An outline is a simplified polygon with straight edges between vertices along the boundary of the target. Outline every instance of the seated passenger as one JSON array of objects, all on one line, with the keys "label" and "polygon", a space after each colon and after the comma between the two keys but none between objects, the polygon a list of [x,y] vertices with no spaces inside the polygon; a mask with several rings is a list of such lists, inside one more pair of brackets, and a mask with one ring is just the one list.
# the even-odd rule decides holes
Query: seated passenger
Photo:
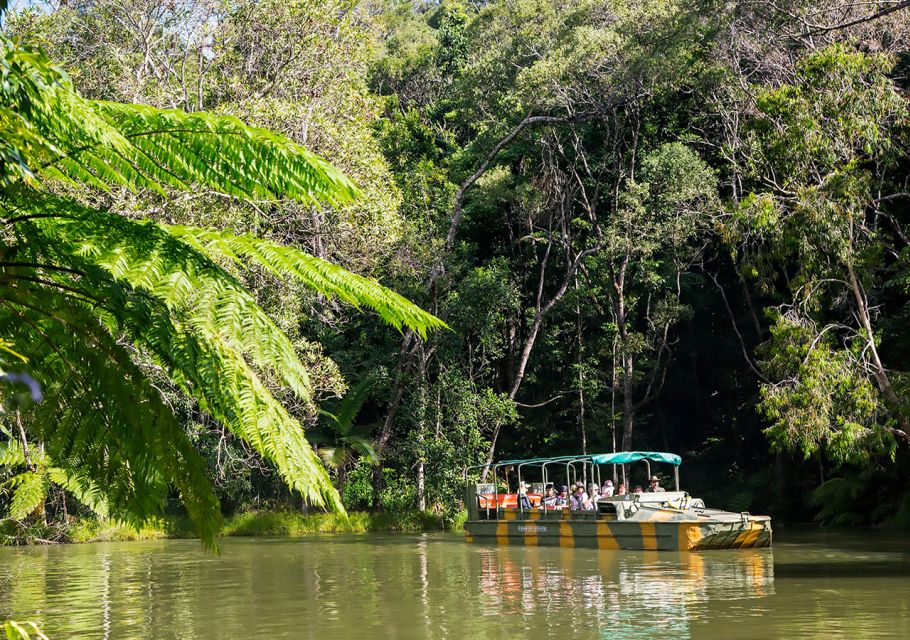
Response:
[{"label": "seated passenger", "polygon": [[665,492],[664,488],[660,487],[659,482],[659,478],[655,475],[650,478],[649,485],[647,492]]},{"label": "seated passenger", "polygon": [[570,509],[575,510],[585,510],[585,502],[589,499],[582,485],[576,485],[576,489],[570,500]]},{"label": "seated passenger", "polygon": [[554,489],[553,485],[547,485],[545,496],[541,499],[541,507],[549,508],[555,506],[557,502],[557,496]]},{"label": "seated passenger", "polygon": [[643,491],[642,486],[638,485],[636,485],[634,489],[634,493],[636,494],[640,494],[644,492]]},{"label": "seated passenger", "polygon": [[618,496],[622,496],[627,495],[627,489],[625,484],[624,483],[620,483],[617,488],[616,495]]},{"label": "seated passenger", "polygon": [[568,486],[562,485],[556,499],[555,505],[561,507],[568,506],[570,498],[569,497],[569,491]]},{"label": "seated passenger", "polygon": [[590,483],[589,485],[587,497],[582,508],[589,511],[597,511],[597,501],[600,497],[598,488],[596,483]]},{"label": "seated passenger", "polygon": [[607,498],[614,496],[614,487],[612,481],[608,479],[604,483],[601,490],[601,497]]},{"label": "seated passenger", "polygon": [[523,510],[532,508],[530,501],[527,495],[527,492],[530,487],[527,482],[521,481],[519,487],[519,507]]}]

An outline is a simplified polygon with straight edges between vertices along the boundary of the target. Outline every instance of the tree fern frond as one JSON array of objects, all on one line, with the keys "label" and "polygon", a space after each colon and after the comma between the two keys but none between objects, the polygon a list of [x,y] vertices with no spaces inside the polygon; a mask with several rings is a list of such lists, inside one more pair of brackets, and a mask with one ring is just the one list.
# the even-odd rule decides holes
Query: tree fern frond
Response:
[{"label": "tree fern frond", "polygon": [[[138,523],[160,509],[171,487],[175,487],[206,544],[214,544],[220,512],[200,457],[173,412],[136,362],[149,361],[207,412],[274,463],[284,480],[312,504],[343,511],[340,500],[319,457],[306,440],[301,426],[269,392],[259,376],[274,373],[302,398],[309,398],[309,378],[292,345],[239,282],[217,263],[224,260],[261,267],[276,275],[294,277],[318,292],[373,310],[396,328],[409,327],[422,335],[445,324],[374,281],[355,275],[300,251],[250,237],[139,222],[40,192],[40,176],[107,191],[112,185],[160,193],[200,185],[238,197],[341,203],[357,195],[353,184],[329,164],[284,137],[225,116],[171,111],[83,99],[60,69],[51,65],[42,51],[18,46],[0,34],[2,85],[0,89],[0,203],[7,242],[0,274],[0,346],[29,357],[29,369],[47,390],[45,401],[27,411],[30,432],[45,440],[49,460],[43,482],[52,478],[86,500],[106,503],[112,516]],[[21,513],[33,492],[24,490],[16,506]],[[35,488],[39,481],[27,476],[21,484]]]},{"label": "tree fern frond", "polygon": [[374,280],[350,272],[343,268],[298,249],[248,235],[237,235],[226,232],[169,224],[166,228],[176,236],[212,258],[230,260],[245,267],[246,261],[264,268],[275,276],[291,276],[307,285],[312,290],[325,295],[333,295],[357,307],[363,306],[374,309],[383,320],[399,329],[409,327],[425,338],[427,331],[448,327],[444,322]]},{"label": "tree fern frond", "polygon": [[14,467],[24,465],[26,461],[24,450],[21,443],[17,440],[9,440],[4,442],[0,443],[0,466]]},{"label": "tree fern frond", "polygon": [[[95,297],[105,300],[104,307],[94,311],[105,316],[113,333],[125,332],[137,347],[152,355],[175,382],[200,403],[200,407],[252,445],[277,466],[284,480],[308,499],[311,504],[341,510],[340,502],[321,463],[303,436],[302,426],[273,398],[245,359],[249,355],[242,335],[265,343],[264,331],[274,326],[250,300],[248,313],[242,306],[248,295],[225,272],[159,227],[89,210],[87,218],[50,218],[32,221],[23,226],[34,231],[28,248],[39,256],[47,250],[58,264],[65,264],[78,275],[78,286],[89,287]],[[101,252],[92,241],[99,221],[110,218],[108,228],[119,229],[132,242],[114,243]],[[267,353],[254,353],[255,358],[277,370],[281,361]],[[303,370],[289,342],[282,358]],[[262,324],[249,324],[248,316],[262,316]],[[161,266],[170,260],[178,260],[173,270]],[[209,297],[216,299],[223,297],[224,305],[210,303]],[[76,439],[78,434],[69,432],[65,438]],[[243,311],[230,313],[232,305]],[[165,243],[167,250],[159,249],[159,243]],[[276,328],[274,334],[287,340]],[[179,263],[180,256],[186,257],[187,262]],[[70,277],[67,272],[54,277]],[[21,284],[16,293],[24,293]]]},{"label": "tree fern frond", "polygon": [[248,126],[234,117],[204,113],[187,113],[177,110],[160,110],[141,105],[94,101],[86,101],[87,106],[97,113],[126,138],[137,152],[130,158],[150,173],[160,167],[177,181],[207,185],[224,193],[242,197],[271,199],[290,198],[306,202],[319,201],[337,204],[351,199],[357,194],[353,184],[339,171],[319,157],[281,135],[266,130]]},{"label": "tree fern frond", "polygon": [[22,520],[35,511],[43,502],[49,488],[47,478],[42,474],[30,471],[26,471],[10,479],[7,483],[13,490],[9,508],[9,517],[15,520]]},{"label": "tree fern frond", "polygon": [[[26,322],[8,322],[0,326],[1,330],[29,347],[35,372],[42,377],[48,392],[44,402],[34,408],[30,416],[33,432],[46,441],[51,461],[66,473],[78,491],[94,494],[95,490],[86,480],[91,477],[97,492],[109,505],[111,515],[135,524],[160,511],[171,485],[177,488],[205,543],[213,546],[220,522],[218,507],[202,461],[176,417],[107,328],[100,324],[87,303],[48,290],[41,296],[49,309],[32,303],[29,294],[0,288],[0,295]],[[16,299],[16,292],[29,300]]]},{"label": "tree fern frond", "polygon": [[[250,358],[253,363],[283,380],[301,398],[310,399],[310,383],[307,368],[299,361],[293,345],[237,280],[214,262],[154,223],[134,220],[84,207],[50,196],[36,196],[18,206],[18,213],[51,216],[28,221],[18,226],[21,233],[25,234],[31,249],[43,258],[85,272],[93,267],[102,268],[114,281],[158,299],[167,311],[178,316],[186,327],[219,341]],[[104,295],[123,295],[111,288]]]},{"label": "tree fern frond", "polygon": [[340,203],[355,198],[356,188],[340,171],[299,145],[278,134],[246,125],[234,117],[204,113],[187,113],[177,110],[161,110],[141,105],[88,100],[78,94],[66,74],[51,65],[41,52],[13,46],[4,39],[7,64],[18,72],[21,82],[5,94],[11,105],[0,105],[0,129],[3,133],[5,159],[19,160],[9,166],[7,179],[17,178],[35,185],[34,173],[43,172],[99,187],[103,182],[125,185],[133,189],[149,188],[163,195],[166,187],[185,189],[196,183],[238,197],[264,199],[292,198],[298,201]]},{"label": "tree fern frond", "polygon": [[57,467],[48,467],[46,471],[48,479],[74,496],[79,502],[87,507],[100,517],[105,518],[109,515],[107,503],[100,488],[96,483],[92,481],[85,471],[73,471]]}]

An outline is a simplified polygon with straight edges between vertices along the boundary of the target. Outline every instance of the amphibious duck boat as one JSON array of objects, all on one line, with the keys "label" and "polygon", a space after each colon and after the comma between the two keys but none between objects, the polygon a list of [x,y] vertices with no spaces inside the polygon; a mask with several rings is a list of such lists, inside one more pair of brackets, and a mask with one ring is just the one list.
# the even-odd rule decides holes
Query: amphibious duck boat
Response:
[{"label": "amphibious duck boat", "polygon": [[[770,517],[706,508],[703,501],[679,489],[680,455],[660,452],[621,452],[617,453],[503,461],[491,466],[492,482],[476,483],[467,480],[479,466],[466,470],[466,503],[469,511],[465,529],[467,541],[507,544],[545,545],[607,549],[670,550],[738,549],[770,546],[772,537]],[[675,490],[599,497],[592,510],[575,510],[567,506],[553,505],[544,498],[545,489],[555,481],[562,483],[596,483],[599,488],[609,465],[626,465],[642,461],[647,465],[647,477],[651,477],[650,461],[673,465]],[[509,493],[509,480],[518,486],[519,493]]]}]

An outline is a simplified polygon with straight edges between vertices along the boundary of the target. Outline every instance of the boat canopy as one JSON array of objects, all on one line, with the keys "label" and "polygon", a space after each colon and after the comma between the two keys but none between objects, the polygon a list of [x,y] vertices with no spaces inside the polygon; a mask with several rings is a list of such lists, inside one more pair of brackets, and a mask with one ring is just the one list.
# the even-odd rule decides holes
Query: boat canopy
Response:
[{"label": "boat canopy", "polygon": [[626,464],[642,460],[646,460],[666,463],[678,466],[681,464],[681,457],[676,454],[661,452],[646,452],[635,451],[631,452],[621,452],[595,455],[591,456],[591,461],[597,464]]},{"label": "boat canopy", "polygon": [[[539,466],[545,463],[562,462],[588,462],[596,464],[626,464],[638,461],[645,460],[667,463],[677,466],[681,465],[681,457],[676,454],[661,452],[651,452],[634,451],[630,452],[622,452],[598,454],[584,454],[543,458],[504,460],[493,464],[492,467],[523,465]],[[481,468],[486,465],[477,465],[470,468]]]}]

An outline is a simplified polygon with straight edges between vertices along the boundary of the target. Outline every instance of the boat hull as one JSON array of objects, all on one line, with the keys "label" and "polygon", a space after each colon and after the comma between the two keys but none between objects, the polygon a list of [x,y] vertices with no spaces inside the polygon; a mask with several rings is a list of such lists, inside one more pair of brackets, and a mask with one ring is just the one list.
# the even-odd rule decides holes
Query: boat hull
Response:
[{"label": "boat hull", "polygon": [[539,517],[545,514],[530,512],[521,515],[532,517],[495,520],[472,520],[465,524],[466,541],[510,545],[521,545],[611,549],[687,551],[714,549],[732,549],[766,547],[771,545],[772,535],[770,519],[764,516],[743,516],[738,518],[709,521],[659,521],[609,520],[597,518],[575,518],[568,511],[569,517],[554,513],[557,518]]}]

